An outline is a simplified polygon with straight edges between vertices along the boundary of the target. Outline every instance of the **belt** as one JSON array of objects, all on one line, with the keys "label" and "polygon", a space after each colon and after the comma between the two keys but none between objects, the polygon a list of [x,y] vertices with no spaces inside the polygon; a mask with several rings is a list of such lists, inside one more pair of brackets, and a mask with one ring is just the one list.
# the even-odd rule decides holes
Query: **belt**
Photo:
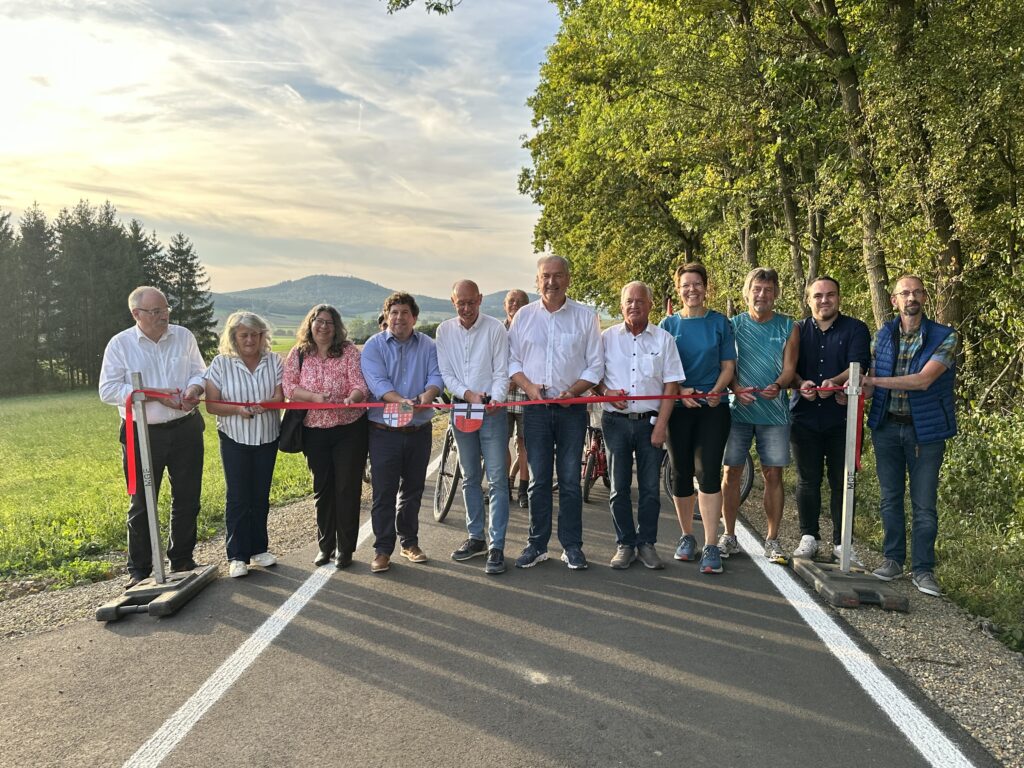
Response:
[{"label": "belt", "polygon": [[150,429],[172,429],[181,425],[197,414],[197,411],[193,411],[186,415],[186,416],[161,423],[151,424],[148,425]]},{"label": "belt", "polygon": [[413,425],[398,427],[393,427],[377,422],[372,421],[369,422],[372,427],[384,431],[402,433],[415,433],[432,425],[430,421],[420,425]]},{"label": "belt", "polygon": [[606,414],[616,417],[629,419],[630,420],[644,420],[658,416],[658,411],[649,411],[640,413],[630,412],[621,412],[605,411]]},{"label": "belt", "polygon": [[913,425],[913,420],[911,415],[897,414],[889,412],[887,415],[888,420],[903,425]]}]

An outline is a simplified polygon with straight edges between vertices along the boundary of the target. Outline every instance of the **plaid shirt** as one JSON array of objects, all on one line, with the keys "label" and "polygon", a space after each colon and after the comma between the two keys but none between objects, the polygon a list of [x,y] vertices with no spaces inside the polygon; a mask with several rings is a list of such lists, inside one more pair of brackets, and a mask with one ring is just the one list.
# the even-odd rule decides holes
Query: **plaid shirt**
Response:
[{"label": "plaid shirt", "polygon": [[[506,402],[516,402],[528,400],[526,392],[510,381],[506,397]],[[512,405],[507,407],[507,412],[515,414],[520,414],[524,413],[524,406],[518,405]]]},{"label": "plaid shirt", "polygon": [[[920,328],[908,334],[900,332],[898,355],[893,373],[894,377],[908,375],[911,361],[921,348],[923,341],[923,336]],[[930,360],[934,360],[949,368],[953,366],[955,358],[955,350],[957,341],[956,333],[952,332],[938,347]],[[894,389],[890,391],[889,413],[897,415],[910,415],[911,411],[908,391]]]}]

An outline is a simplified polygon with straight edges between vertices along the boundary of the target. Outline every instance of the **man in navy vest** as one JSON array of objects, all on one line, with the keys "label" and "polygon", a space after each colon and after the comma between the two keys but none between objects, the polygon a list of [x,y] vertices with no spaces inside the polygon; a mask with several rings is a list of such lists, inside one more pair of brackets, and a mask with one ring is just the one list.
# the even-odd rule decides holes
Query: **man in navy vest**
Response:
[{"label": "man in navy vest", "polygon": [[866,395],[873,396],[868,422],[872,430],[881,499],[880,513],[884,534],[884,562],[873,574],[880,579],[889,581],[902,576],[906,554],[904,502],[906,479],[909,474],[912,510],[911,533],[911,566],[914,585],[925,594],[936,596],[943,594],[934,576],[934,547],[938,525],[936,504],[939,474],[947,439],[957,435],[954,402],[956,335],[952,328],[926,319],[922,308],[927,295],[921,278],[907,274],[898,280],[890,298],[899,316],[881,327],[875,335],[873,371],[863,379]]}]

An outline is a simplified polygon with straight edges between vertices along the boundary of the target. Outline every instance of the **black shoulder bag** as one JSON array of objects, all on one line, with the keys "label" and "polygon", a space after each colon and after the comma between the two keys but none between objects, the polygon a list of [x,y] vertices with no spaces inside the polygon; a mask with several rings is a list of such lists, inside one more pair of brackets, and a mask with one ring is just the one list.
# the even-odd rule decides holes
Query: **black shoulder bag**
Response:
[{"label": "black shoulder bag", "polygon": [[[285,409],[281,424],[279,443],[279,451],[287,453],[298,453],[302,452],[303,432],[303,423],[308,409]],[[303,352],[299,350],[299,367],[300,379],[303,361]]]}]

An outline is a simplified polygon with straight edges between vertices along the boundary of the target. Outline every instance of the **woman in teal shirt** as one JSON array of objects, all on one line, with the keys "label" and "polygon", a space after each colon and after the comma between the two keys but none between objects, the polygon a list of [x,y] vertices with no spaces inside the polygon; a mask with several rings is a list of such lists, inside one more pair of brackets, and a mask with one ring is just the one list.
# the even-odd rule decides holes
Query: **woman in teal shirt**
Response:
[{"label": "woman in teal shirt", "polygon": [[676,560],[689,561],[696,559],[697,543],[692,531],[695,496],[692,477],[697,476],[705,542],[700,559],[700,571],[709,574],[722,572],[722,556],[717,541],[717,525],[722,509],[721,481],[723,456],[731,425],[730,408],[721,398],[734,374],[736,354],[732,325],[724,315],[707,307],[708,276],[705,267],[699,263],[688,263],[678,268],[674,276],[677,294],[681,303],[680,311],[663,319],[660,325],[675,337],[686,377],[680,393],[706,394],[702,399],[681,399],[673,410],[668,427],[668,449],[673,472],[673,501],[682,532],[675,555]]}]

